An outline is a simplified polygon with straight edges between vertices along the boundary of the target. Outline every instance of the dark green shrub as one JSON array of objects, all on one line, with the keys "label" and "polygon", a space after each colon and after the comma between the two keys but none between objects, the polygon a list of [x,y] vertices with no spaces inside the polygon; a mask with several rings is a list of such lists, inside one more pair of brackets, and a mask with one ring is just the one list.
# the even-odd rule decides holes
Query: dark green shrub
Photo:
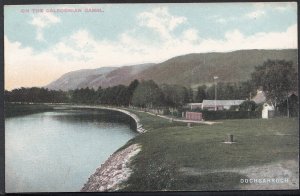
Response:
[{"label": "dark green shrub", "polygon": [[239,110],[239,106],[234,106],[236,105],[232,106],[231,106],[229,110],[232,111],[238,111]]},{"label": "dark green shrub", "polygon": [[204,120],[213,120],[230,119],[248,119],[259,118],[260,116],[260,112],[256,111],[237,111],[224,110],[220,111],[201,111],[203,115]]},{"label": "dark green shrub", "polygon": [[255,111],[262,112],[263,108],[263,104],[258,104],[255,109]]},{"label": "dark green shrub", "polygon": [[253,111],[255,110],[257,106],[255,102],[254,101],[250,101],[249,100],[245,101],[239,105],[239,111]]}]

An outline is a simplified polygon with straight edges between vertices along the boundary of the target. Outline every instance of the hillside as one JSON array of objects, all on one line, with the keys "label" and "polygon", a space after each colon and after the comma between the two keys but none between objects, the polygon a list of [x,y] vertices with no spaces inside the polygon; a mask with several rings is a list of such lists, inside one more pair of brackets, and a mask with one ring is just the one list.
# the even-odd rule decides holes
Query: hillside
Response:
[{"label": "hillside", "polygon": [[131,81],[133,81],[139,73],[150,67],[155,64],[140,64],[142,65],[125,66],[115,69],[110,72],[109,72],[101,77],[96,78],[92,80],[90,80],[88,85],[89,87],[98,88],[99,86],[104,87],[106,87],[118,85],[120,84],[129,85]]},{"label": "hillside", "polygon": [[87,82],[87,81],[91,80],[94,78],[98,78],[111,71],[117,68],[115,67],[100,67],[102,68],[92,69],[85,69],[69,72],[63,75],[59,78],[46,86],[45,87],[50,89],[57,90],[64,90],[62,91],[73,89],[84,87],[87,87],[85,86]]},{"label": "hillside", "polygon": [[86,69],[75,71],[69,72],[63,75],[58,79],[45,86],[45,88],[56,90],[64,90],[62,91],[72,90],[78,88],[85,88],[87,87],[97,89],[99,86],[104,87],[114,86],[120,84],[126,84],[126,85],[130,83],[132,78],[139,73],[153,64],[140,64],[142,65],[137,65],[118,67],[103,67],[95,69]]},{"label": "hillside", "polygon": [[219,76],[219,81],[228,82],[233,82],[244,81],[250,78],[250,74],[254,71],[254,67],[261,64],[268,59],[281,59],[290,60],[294,62],[295,67],[297,67],[297,49],[291,49],[289,50],[243,50],[225,53],[215,53],[191,54],[175,57],[154,66],[140,73],[138,78],[147,80],[152,79],[158,83],[179,84],[187,86],[193,86],[204,83],[208,84],[213,82],[213,76]]},{"label": "hillside", "polygon": [[155,64],[147,64],[118,67],[105,67],[97,69],[83,70],[67,73],[57,80],[46,86],[48,89],[65,90],[88,87],[97,89],[100,85],[103,88],[120,84],[128,85],[133,79],[142,79],[147,80],[151,79],[160,84],[164,83],[171,84],[176,84],[194,87],[201,84],[211,84],[213,81],[213,76],[219,76],[219,81],[226,82],[236,82],[248,80],[251,74],[254,70],[255,66],[261,65],[265,61],[269,59],[284,59],[288,61],[293,61],[296,68],[297,68],[297,49],[289,49],[285,50],[242,50],[224,53],[209,53],[189,54],[175,57],[161,63]]}]

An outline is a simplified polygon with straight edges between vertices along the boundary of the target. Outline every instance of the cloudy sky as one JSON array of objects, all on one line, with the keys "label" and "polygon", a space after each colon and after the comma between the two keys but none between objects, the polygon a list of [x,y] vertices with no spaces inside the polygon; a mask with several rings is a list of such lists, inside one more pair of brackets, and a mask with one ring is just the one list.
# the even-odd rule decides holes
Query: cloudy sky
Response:
[{"label": "cloudy sky", "polygon": [[[189,53],[222,52],[244,49],[274,49],[297,48],[297,3],[254,3],[164,4],[125,4],[55,5],[31,5],[5,6],[4,12],[5,50],[5,89],[9,90],[20,87],[43,86],[58,78],[63,74],[73,70],[95,68],[106,66],[118,66],[154,62],[161,62],[172,57]],[[96,9],[98,12],[86,12],[85,9]],[[74,12],[74,9],[81,9],[81,12]],[[43,9],[38,13],[34,9]],[[66,12],[67,8],[73,12]]]}]

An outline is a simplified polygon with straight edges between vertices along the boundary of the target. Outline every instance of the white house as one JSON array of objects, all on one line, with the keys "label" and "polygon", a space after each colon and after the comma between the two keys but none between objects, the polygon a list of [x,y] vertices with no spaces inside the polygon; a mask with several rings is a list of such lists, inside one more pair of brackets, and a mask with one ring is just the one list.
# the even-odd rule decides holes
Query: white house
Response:
[{"label": "white house", "polygon": [[266,119],[274,117],[275,113],[275,108],[273,104],[267,102],[266,96],[265,92],[259,89],[258,88],[257,93],[251,100],[253,101],[257,104],[263,104],[262,114],[262,118],[265,119]]},{"label": "white house", "polygon": [[274,108],[273,104],[264,103],[263,105],[262,116],[263,119],[266,119],[274,117],[275,112],[275,108]]}]

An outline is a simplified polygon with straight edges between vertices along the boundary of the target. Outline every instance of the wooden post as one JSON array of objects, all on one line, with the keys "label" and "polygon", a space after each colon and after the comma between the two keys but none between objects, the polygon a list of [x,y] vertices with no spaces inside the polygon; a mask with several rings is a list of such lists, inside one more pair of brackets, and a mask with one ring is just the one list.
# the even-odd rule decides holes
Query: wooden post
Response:
[{"label": "wooden post", "polygon": [[227,137],[226,142],[228,142],[232,143],[233,141],[233,135],[231,134],[227,134]]}]

